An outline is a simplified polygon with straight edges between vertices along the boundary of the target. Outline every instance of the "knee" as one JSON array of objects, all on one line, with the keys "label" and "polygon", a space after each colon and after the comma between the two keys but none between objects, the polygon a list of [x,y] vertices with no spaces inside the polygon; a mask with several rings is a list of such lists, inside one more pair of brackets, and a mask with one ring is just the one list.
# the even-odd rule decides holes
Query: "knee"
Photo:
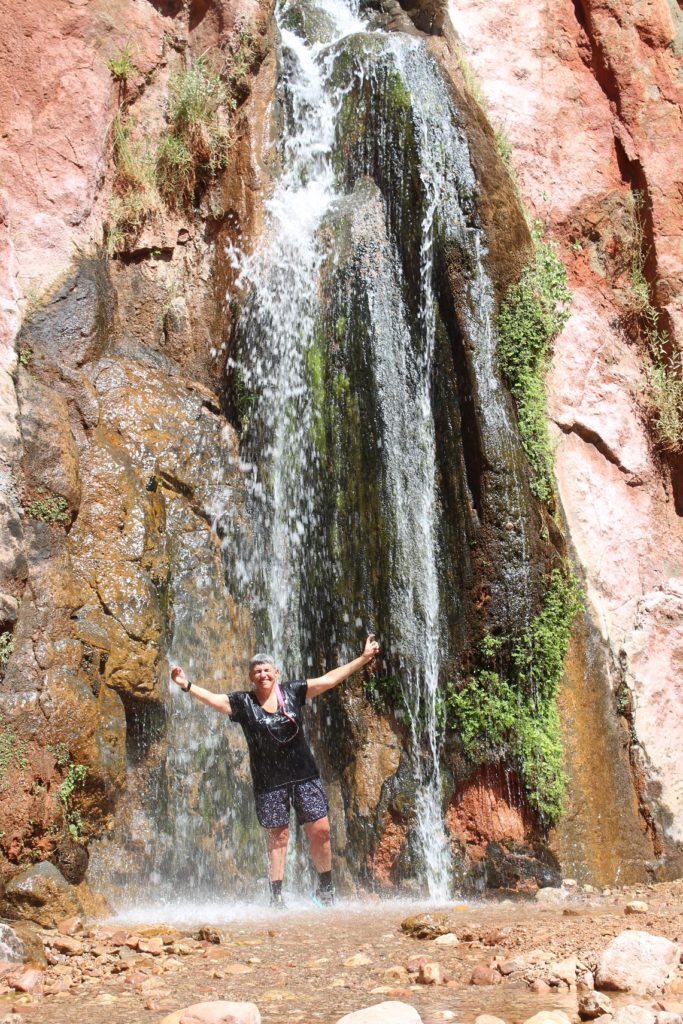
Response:
[{"label": "knee", "polygon": [[321,844],[330,843],[330,827],[328,819],[325,819],[321,821],[313,823],[312,830],[312,838],[317,842]]},{"label": "knee", "polygon": [[267,841],[268,849],[271,850],[286,848],[288,843],[288,827],[276,829],[267,829]]}]

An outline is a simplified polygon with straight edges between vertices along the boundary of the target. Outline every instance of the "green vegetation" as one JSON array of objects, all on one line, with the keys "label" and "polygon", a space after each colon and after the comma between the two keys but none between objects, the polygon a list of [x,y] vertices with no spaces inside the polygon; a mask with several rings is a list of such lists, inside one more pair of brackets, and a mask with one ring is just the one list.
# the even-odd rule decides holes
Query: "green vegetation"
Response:
[{"label": "green vegetation", "polygon": [[648,339],[653,363],[647,368],[647,379],[649,387],[649,395],[653,408],[653,420],[659,444],[663,450],[675,453],[683,452],[683,354],[680,350],[667,351],[667,338],[664,333],[653,331]]},{"label": "green vegetation", "polygon": [[137,234],[149,217],[160,206],[156,180],[155,160],[146,142],[133,141],[132,136],[134,125],[132,118],[119,112],[114,120],[113,129],[113,149],[116,170],[113,185],[113,195],[109,209],[110,223],[107,238],[107,247],[110,255],[117,250],[125,236]]},{"label": "green vegetation", "polygon": [[241,89],[246,82],[256,57],[255,43],[251,30],[247,28],[240,31],[237,47],[228,60],[230,84],[237,89]]},{"label": "green vegetation", "polygon": [[53,496],[47,496],[33,500],[25,509],[25,513],[28,518],[45,522],[51,524],[57,524],[62,525],[68,523],[70,519],[68,508],[68,502],[63,497]]},{"label": "green vegetation", "polygon": [[397,677],[378,678],[374,673],[364,678],[363,685],[366,698],[380,711],[385,711],[389,709],[406,709],[406,703],[400,683]]},{"label": "green vegetation", "polygon": [[72,805],[72,797],[77,787],[83,785],[87,776],[87,767],[81,764],[70,763],[65,777],[58,790],[59,799],[62,806],[65,822],[69,832],[73,838],[78,838],[83,829],[83,820],[80,811]]},{"label": "green vegetation", "polygon": [[23,771],[27,766],[27,760],[25,755],[26,743],[19,740],[15,732],[2,715],[0,715],[0,792],[5,792],[8,786],[7,773],[13,768]]},{"label": "green vegetation", "polygon": [[14,643],[14,639],[12,633],[9,631],[3,631],[0,635],[0,670],[4,667],[12,654]]},{"label": "green vegetation", "polygon": [[218,74],[210,69],[202,57],[193,61],[189,68],[171,78],[168,115],[169,129],[159,142],[156,167],[159,191],[169,206],[187,207],[192,204],[197,188],[211,179],[226,165],[229,137],[224,121],[225,114],[236,106],[227,87]]},{"label": "green vegetation", "polygon": [[541,501],[549,501],[554,493],[553,460],[546,420],[545,376],[551,342],[562,329],[568,318],[571,295],[566,282],[566,271],[552,242],[543,241],[539,231],[534,230],[534,257],[523,272],[518,282],[509,289],[499,311],[498,324],[502,367],[518,408],[521,441],[532,470],[531,488]]},{"label": "green vegetation", "polygon": [[683,452],[683,354],[672,347],[668,335],[659,328],[659,315],[650,298],[650,290],[645,274],[645,267],[647,258],[642,219],[644,196],[640,191],[634,191],[631,195],[629,210],[630,216],[630,229],[633,240],[629,274],[628,317],[647,347],[651,360],[646,372],[648,389],[647,396],[651,407],[653,424],[658,444],[662,450],[674,453]]},{"label": "green vegetation", "polygon": [[107,68],[118,82],[125,84],[129,78],[138,70],[133,60],[131,50],[130,41],[125,46],[116,50],[110,59],[106,63]]},{"label": "green vegetation", "polygon": [[497,759],[509,759],[517,766],[529,800],[543,822],[552,823],[561,812],[565,780],[562,764],[561,734],[556,699],[568,647],[573,619],[581,607],[581,593],[576,579],[570,571],[553,570],[542,609],[521,636],[512,638],[486,636],[481,644],[480,653],[485,666],[476,670],[462,688],[449,687],[446,698],[447,727],[459,736],[467,756],[474,765]]},{"label": "green vegetation", "polygon": [[19,365],[25,368],[29,368],[30,367],[33,356],[32,350],[29,348],[24,346],[19,350],[18,359]]}]

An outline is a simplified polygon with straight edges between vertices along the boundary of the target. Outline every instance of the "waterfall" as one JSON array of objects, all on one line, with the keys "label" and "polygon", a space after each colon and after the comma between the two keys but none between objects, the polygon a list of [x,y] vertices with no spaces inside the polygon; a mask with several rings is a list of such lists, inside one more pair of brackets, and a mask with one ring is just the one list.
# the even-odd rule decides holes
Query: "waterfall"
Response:
[{"label": "waterfall", "polygon": [[[227,381],[239,410],[240,446],[227,478],[239,478],[240,502],[228,488],[216,516],[230,606],[248,609],[257,649],[271,650],[287,678],[310,676],[357,656],[366,630],[376,631],[384,652],[376,686],[392,683],[393,709],[405,745],[400,770],[411,867],[430,899],[447,899],[452,885],[452,855],[443,816],[445,782],[442,775],[443,687],[453,677],[467,632],[465,592],[471,585],[473,555],[480,523],[497,522],[499,559],[493,596],[503,617],[527,622],[531,601],[529,527],[518,442],[496,359],[493,290],[485,269],[486,243],[477,212],[477,187],[461,116],[424,41],[364,21],[350,0],[278,4],[278,175],[265,205],[264,228],[252,251],[228,247],[236,278],[229,301],[237,304]],[[168,756],[144,782],[157,833],[141,842],[142,873],[157,892],[220,896],[234,892],[236,878],[262,871],[263,845],[251,803],[242,736],[232,728],[229,748],[211,713],[172,694],[167,715]],[[210,664],[201,665],[201,610],[183,600],[181,576],[177,577],[172,656],[211,679]],[[318,754],[335,742],[331,714],[318,721]],[[348,851],[351,873],[361,877],[369,848]],[[446,269],[455,252],[461,268],[456,295]],[[380,820],[365,822],[359,831],[374,836]]]}]

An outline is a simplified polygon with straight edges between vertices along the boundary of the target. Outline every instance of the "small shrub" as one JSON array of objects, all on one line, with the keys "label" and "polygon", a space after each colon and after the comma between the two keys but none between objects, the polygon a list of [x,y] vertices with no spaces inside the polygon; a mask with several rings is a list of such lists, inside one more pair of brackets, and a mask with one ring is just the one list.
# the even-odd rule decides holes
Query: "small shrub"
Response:
[{"label": "small shrub", "polygon": [[226,85],[219,76],[209,68],[202,57],[192,62],[188,69],[171,78],[168,114],[169,130],[161,140],[158,148],[156,165],[159,190],[169,206],[190,206],[198,187],[213,178],[226,164],[229,139],[225,118],[234,105]]},{"label": "small shrub", "polygon": [[560,332],[568,319],[571,294],[567,286],[566,270],[559,258],[554,243],[542,241],[539,230],[534,230],[534,258],[523,272],[518,282],[509,289],[499,311],[498,324],[502,367],[517,406],[522,444],[530,464],[532,473],[531,488],[540,500],[548,502],[554,493],[553,458],[547,427],[545,387],[545,378],[551,342]]},{"label": "small shrub", "polygon": [[677,350],[671,352],[667,351],[667,336],[653,330],[649,335],[649,346],[653,361],[646,371],[650,402],[652,406],[654,427],[660,447],[665,451],[675,453],[683,451],[683,353]]},{"label": "small shrub", "polygon": [[126,84],[128,78],[133,76],[139,70],[133,61],[130,43],[126,43],[125,46],[115,51],[111,58],[107,61],[106,66],[116,81]]},{"label": "small shrub", "polygon": [[51,524],[57,524],[62,525],[68,523],[70,519],[68,508],[68,503],[63,497],[53,496],[48,496],[33,500],[26,508],[25,513],[28,518],[45,522]]},{"label": "small shrub", "polygon": [[156,182],[155,162],[146,143],[132,140],[133,123],[130,118],[119,112],[114,120],[112,134],[115,169],[112,198],[109,207],[109,223],[106,246],[111,254],[120,248],[121,242],[128,236],[138,234],[147,219],[159,208],[159,198]]},{"label": "small shrub", "polygon": [[72,805],[73,794],[77,787],[83,785],[87,776],[87,767],[81,764],[70,763],[66,775],[58,790],[58,795],[62,806],[65,822],[69,832],[73,838],[78,838],[83,828],[82,816],[79,810]]},{"label": "small shrub", "polygon": [[239,34],[238,45],[228,60],[229,73],[231,84],[239,89],[244,86],[254,62],[256,54],[253,36],[249,29],[243,29]]},{"label": "small shrub", "polygon": [[4,668],[12,653],[14,644],[14,639],[12,633],[8,631],[3,631],[0,635],[0,669]]},{"label": "small shrub", "polygon": [[23,347],[19,350],[18,359],[19,365],[27,369],[30,367],[33,356],[32,350],[27,347]]}]

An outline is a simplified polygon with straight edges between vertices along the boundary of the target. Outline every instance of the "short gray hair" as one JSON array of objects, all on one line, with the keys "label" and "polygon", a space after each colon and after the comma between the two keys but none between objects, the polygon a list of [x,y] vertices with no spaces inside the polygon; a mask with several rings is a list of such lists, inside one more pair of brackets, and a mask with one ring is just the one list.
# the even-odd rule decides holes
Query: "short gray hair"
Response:
[{"label": "short gray hair", "polygon": [[250,670],[257,665],[266,663],[271,664],[276,667],[276,662],[273,656],[267,653],[257,653],[249,660],[249,670]]}]

